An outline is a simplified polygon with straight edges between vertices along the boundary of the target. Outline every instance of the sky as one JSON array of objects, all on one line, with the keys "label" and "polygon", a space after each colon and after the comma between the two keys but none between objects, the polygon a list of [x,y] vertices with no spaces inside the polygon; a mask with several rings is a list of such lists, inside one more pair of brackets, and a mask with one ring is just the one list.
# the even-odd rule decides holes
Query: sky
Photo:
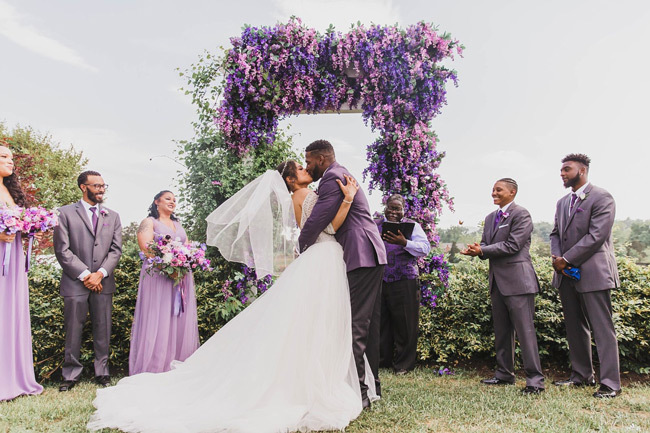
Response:
[{"label": "sky", "polygon": [[[639,0],[456,1],[420,0],[267,0],[245,1],[95,0],[0,0],[0,121],[10,128],[20,124],[52,136],[63,148],[72,145],[89,159],[88,168],[99,171],[110,186],[105,204],[120,213],[124,224],[143,219],[154,194],[162,189],[177,189],[176,179],[183,167],[174,161],[178,141],[193,137],[192,122],[198,118],[189,98],[179,89],[186,84],[178,71],[187,69],[205,52],[216,54],[229,47],[229,38],[240,34],[243,25],[271,26],[294,15],[323,33],[331,23],[344,32],[355,22],[408,26],[419,21],[432,22],[465,45],[464,57],[448,64],[458,71],[459,87],[448,87],[448,104],[431,123],[439,138],[438,149],[447,152],[439,171],[454,198],[454,212],[446,208],[440,218],[440,227],[456,226],[460,221],[472,229],[494,208],[490,195],[495,179],[512,176],[519,184],[518,203],[529,209],[534,221],[553,221],[556,201],[567,192],[559,179],[560,159],[568,153],[581,152],[591,156],[590,181],[610,191],[617,201],[617,219],[649,219],[650,201],[634,197],[645,190],[646,166],[650,158],[648,127],[650,91],[650,2]],[[338,160],[359,179],[366,164],[365,149],[376,137],[357,114],[296,115],[281,122],[282,128],[290,127],[298,152],[315,139],[326,138],[334,144]],[[370,195],[371,210],[381,210],[379,191]]]}]

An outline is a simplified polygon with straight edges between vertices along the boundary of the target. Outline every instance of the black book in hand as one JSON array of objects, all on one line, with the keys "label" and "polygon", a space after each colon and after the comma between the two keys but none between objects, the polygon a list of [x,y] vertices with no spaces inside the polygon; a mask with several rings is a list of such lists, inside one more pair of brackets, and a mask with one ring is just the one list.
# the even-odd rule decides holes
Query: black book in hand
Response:
[{"label": "black book in hand", "polygon": [[411,240],[411,238],[415,223],[411,222],[401,222],[399,223],[395,222],[385,221],[382,226],[382,236],[389,232],[391,232],[398,235],[398,229],[403,234],[406,239]]}]

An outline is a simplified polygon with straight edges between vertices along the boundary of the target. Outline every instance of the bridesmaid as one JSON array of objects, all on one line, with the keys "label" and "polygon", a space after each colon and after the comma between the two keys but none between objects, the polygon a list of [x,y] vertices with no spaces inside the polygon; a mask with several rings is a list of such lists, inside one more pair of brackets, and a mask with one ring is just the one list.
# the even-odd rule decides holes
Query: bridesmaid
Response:
[{"label": "bridesmaid", "polygon": [[[29,299],[27,273],[25,271],[25,257],[21,240],[21,233],[10,234],[0,233],[0,267],[4,260],[6,243],[12,244],[8,271],[4,276],[0,271],[0,401],[12,399],[21,395],[29,395],[40,394],[44,388],[36,382],[34,373],[31,330],[29,311]],[[6,146],[0,146],[0,207],[25,206],[25,196],[14,173],[13,153]]]},{"label": "bridesmaid", "polygon": [[[174,315],[174,301],[176,289],[172,279],[157,272],[150,274],[142,267],[132,330],[129,361],[129,374],[133,375],[145,372],[155,373],[169,371],[173,360],[184,361],[199,347],[199,342],[196,301],[193,278],[191,272],[186,275],[182,282],[185,300],[184,309],[179,315]],[[170,235],[175,239],[185,242],[188,237],[174,214],[176,200],[173,193],[165,190],[155,195],[154,200],[149,209],[149,216],[141,222],[137,235],[140,250],[145,254],[150,254],[147,248],[147,243],[154,239],[154,234]]]}]

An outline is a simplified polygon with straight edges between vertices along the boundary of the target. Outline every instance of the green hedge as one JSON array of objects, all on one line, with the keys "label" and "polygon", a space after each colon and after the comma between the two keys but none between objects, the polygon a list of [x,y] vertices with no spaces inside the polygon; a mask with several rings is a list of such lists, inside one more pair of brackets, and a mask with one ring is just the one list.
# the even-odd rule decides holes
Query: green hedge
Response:
[{"label": "green hedge", "polygon": [[[450,279],[450,288],[438,300],[438,306],[433,310],[421,309],[420,336],[418,343],[418,358],[429,363],[447,364],[462,360],[480,359],[494,361],[495,356],[487,273],[487,262],[474,259],[463,258],[453,266]],[[621,281],[621,288],[612,292],[613,317],[618,337],[622,368],[643,373],[650,373],[650,278],[650,268],[636,265],[630,258],[618,258],[618,265]],[[544,365],[568,366],[568,347],[566,342],[561,304],[558,292],[551,284],[553,270],[548,258],[534,257],[534,264],[541,286],[540,294],[536,298],[536,314],[535,321],[541,359]]]},{"label": "green hedge", "polygon": [[[453,266],[450,278],[450,288],[438,300],[438,306],[433,311],[422,308],[418,349],[420,361],[432,364],[448,364],[465,360],[494,360],[493,336],[487,278],[487,262],[464,259]],[[623,368],[646,373],[650,370],[650,268],[637,266],[628,258],[619,258],[618,264],[622,285],[612,296],[614,316]],[[64,340],[63,323],[63,302],[59,292],[60,269],[56,266],[40,263],[30,269],[31,312],[34,355],[37,375],[42,379],[59,379],[58,372],[63,359]],[[568,365],[568,355],[560,302],[557,291],[550,284],[552,269],[547,258],[535,258],[534,263],[542,289],[536,300],[536,322],[541,359],[545,365]],[[127,371],[130,333],[137,292],[138,278],[141,262],[134,252],[123,255],[115,274],[118,290],[114,298],[111,352],[111,362],[113,370]],[[220,282],[230,277],[228,265],[216,263],[214,274],[199,273],[195,275],[201,342],[208,338],[243,308],[236,298],[224,299]],[[87,323],[84,333],[81,358],[87,374],[92,375],[93,352],[90,324]]]}]

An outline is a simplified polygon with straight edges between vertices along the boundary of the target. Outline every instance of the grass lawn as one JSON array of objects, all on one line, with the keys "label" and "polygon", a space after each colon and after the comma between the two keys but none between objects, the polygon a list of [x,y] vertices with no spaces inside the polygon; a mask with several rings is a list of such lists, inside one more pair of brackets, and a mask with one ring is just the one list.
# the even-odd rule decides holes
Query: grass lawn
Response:
[{"label": "grass lawn", "polygon": [[[478,384],[481,377],[475,370],[457,370],[455,375],[439,377],[434,370],[421,368],[407,375],[397,377],[386,370],[382,371],[383,399],[375,404],[370,412],[366,411],[345,430],[350,433],[383,432],[414,433],[421,432],[573,432],[650,432],[650,383],[646,377],[642,382],[624,382],[623,394],[613,400],[598,400],[590,396],[596,388],[560,389],[550,384],[549,376],[546,394],[539,396],[522,396],[519,390],[525,383],[520,377],[517,386],[504,386],[490,387]],[[0,432],[82,432],[93,409],[92,402],[97,387],[91,382],[82,382],[69,393],[58,393],[58,384],[49,384],[41,396],[21,397],[9,402],[0,402]]]}]

